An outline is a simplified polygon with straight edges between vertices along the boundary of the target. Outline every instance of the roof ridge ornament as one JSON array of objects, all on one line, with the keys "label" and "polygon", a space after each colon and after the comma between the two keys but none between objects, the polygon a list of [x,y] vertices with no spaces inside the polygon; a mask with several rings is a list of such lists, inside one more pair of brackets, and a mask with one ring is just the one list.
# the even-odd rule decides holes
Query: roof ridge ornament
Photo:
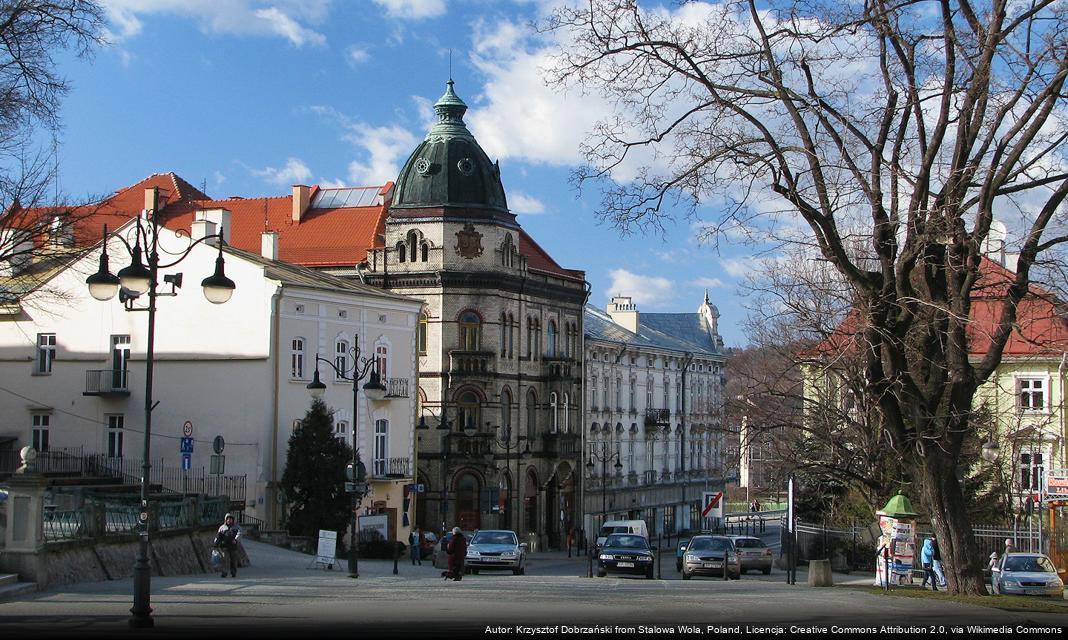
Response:
[{"label": "roof ridge ornament", "polygon": [[467,128],[463,119],[468,107],[464,101],[458,97],[454,90],[454,81],[450,78],[447,82],[445,92],[433,106],[438,120],[428,133],[426,139],[431,140],[435,138],[442,140],[457,137],[469,138],[473,140],[473,136]]}]

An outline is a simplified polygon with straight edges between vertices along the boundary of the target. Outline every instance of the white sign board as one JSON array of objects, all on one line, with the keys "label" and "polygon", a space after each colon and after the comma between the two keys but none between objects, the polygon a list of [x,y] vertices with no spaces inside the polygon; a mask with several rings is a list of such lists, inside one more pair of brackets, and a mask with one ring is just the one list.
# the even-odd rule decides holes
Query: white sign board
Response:
[{"label": "white sign board", "polygon": [[335,562],[337,539],[337,532],[332,531],[320,530],[319,533],[316,562],[322,564],[333,565]]},{"label": "white sign board", "polygon": [[724,514],[724,496],[723,492],[703,492],[702,505],[702,516],[708,518],[723,518]]}]

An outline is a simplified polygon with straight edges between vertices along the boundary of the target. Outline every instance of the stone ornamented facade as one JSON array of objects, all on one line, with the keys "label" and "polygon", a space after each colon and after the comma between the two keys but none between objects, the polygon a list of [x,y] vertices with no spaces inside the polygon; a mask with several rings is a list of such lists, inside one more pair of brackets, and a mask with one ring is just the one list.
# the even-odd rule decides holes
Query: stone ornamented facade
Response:
[{"label": "stone ornamented facade", "polygon": [[384,225],[384,244],[368,252],[368,264],[362,275],[369,284],[425,301],[418,343],[420,417],[418,482],[426,491],[417,495],[417,523],[426,530],[497,528],[515,529],[522,539],[553,547],[564,545],[567,533],[580,524],[579,486],[582,456],[579,402],[582,395],[582,310],[587,294],[584,272],[561,268],[523,229],[508,208],[498,165],[490,161],[462,121],[466,107],[450,83],[435,107],[438,120],[410,157],[398,177]]},{"label": "stone ornamented facade", "polygon": [[592,532],[606,519],[646,519],[651,535],[699,527],[702,491],[723,489],[726,478],[732,474],[726,454],[732,436],[724,424],[724,351],[718,328],[719,313],[706,296],[697,313],[641,313],[629,297],[615,296],[605,312],[588,305],[585,310],[586,397],[584,414],[586,483],[584,493],[585,529]]}]

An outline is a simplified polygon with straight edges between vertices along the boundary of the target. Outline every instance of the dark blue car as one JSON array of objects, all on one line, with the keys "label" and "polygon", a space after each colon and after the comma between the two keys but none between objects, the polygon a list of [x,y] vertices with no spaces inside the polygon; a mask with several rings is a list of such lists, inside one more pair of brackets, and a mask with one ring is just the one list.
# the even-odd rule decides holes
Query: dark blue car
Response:
[{"label": "dark blue car", "polygon": [[629,534],[613,534],[608,536],[599,552],[597,576],[603,577],[610,573],[619,573],[635,575],[643,575],[648,579],[654,579],[654,559],[653,552],[644,536]]}]

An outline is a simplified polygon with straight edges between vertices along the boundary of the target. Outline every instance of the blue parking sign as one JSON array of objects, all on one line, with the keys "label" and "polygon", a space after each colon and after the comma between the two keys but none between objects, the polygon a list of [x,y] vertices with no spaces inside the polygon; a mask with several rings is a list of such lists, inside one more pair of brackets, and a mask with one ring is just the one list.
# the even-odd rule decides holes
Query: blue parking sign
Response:
[{"label": "blue parking sign", "polygon": [[191,470],[191,461],[192,453],[183,453],[182,456],[182,467],[181,465],[182,470]]},{"label": "blue parking sign", "polygon": [[189,454],[193,453],[194,449],[194,439],[191,437],[182,437],[180,443],[180,452],[184,454]]}]

